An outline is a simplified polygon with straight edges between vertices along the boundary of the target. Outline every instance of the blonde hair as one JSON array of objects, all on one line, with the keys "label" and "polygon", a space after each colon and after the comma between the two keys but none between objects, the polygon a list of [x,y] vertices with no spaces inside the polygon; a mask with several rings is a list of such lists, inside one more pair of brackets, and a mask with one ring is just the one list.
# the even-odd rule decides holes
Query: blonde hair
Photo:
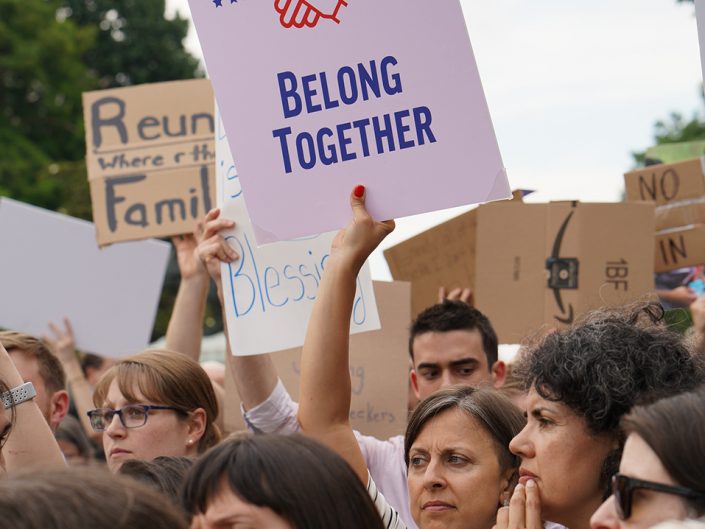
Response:
[{"label": "blonde hair", "polygon": [[201,453],[219,442],[221,435],[215,421],[218,415],[218,403],[210,380],[205,372],[197,362],[180,353],[162,350],[149,350],[120,360],[103,375],[96,386],[93,398],[94,404],[98,407],[104,406],[110,384],[115,380],[122,395],[130,402],[139,402],[136,391],[142,394],[144,398],[152,403],[173,406],[186,413],[202,408],[206,414],[206,425],[204,433],[198,444],[198,452]]}]

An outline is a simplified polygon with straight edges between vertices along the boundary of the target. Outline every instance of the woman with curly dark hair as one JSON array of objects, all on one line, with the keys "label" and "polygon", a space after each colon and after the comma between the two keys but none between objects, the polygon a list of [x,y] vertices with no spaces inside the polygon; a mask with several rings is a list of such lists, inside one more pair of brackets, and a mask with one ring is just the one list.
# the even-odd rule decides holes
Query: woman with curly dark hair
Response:
[{"label": "woman with curly dark hair", "polygon": [[588,529],[591,515],[609,494],[610,479],[617,471],[624,443],[619,421],[634,405],[647,403],[694,388],[703,378],[702,372],[679,337],[659,324],[664,312],[655,304],[647,304],[625,311],[594,311],[570,329],[549,334],[525,357],[521,372],[529,391],[527,402],[527,426],[511,441],[510,450],[521,457],[520,482],[508,508],[499,509],[497,529],[504,529],[520,512],[526,527],[538,527],[542,520],[549,520],[573,529]]}]

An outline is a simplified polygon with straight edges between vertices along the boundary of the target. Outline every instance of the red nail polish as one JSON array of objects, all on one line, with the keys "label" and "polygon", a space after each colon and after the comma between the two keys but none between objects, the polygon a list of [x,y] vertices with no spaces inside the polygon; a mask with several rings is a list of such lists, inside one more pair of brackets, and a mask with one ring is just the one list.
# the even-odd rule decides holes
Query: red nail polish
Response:
[{"label": "red nail polish", "polygon": [[363,185],[359,185],[354,188],[354,189],[353,193],[356,198],[360,198],[364,195],[365,191],[365,186]]}]

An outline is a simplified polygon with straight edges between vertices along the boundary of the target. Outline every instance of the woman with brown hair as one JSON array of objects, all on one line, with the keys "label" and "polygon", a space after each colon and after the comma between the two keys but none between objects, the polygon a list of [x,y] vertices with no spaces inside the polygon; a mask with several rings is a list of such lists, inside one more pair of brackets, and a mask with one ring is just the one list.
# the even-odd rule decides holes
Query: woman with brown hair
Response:
[{"label": "woman with brown hair", "polygon": [[[469,387],[451,387],[433,394],[419,404],[410,418],[404,441],[410,509],[414,521],[422,529],[491,529],[498,506],[508,497],[515,482],[518,459],[509,452],[508,444],[525,423],[521,412],[505,397],[491,390],[479,390]],[[364,208],[364,190],[360,185],[350,197],[353,214],[352,222],[337,235],[325,268],[308,328],[301,361],[301,394],[298,417],[303,432],[325,444],[338,453],[352,466],[362,483],[366,485],[388,527],[404,527],[397,515],[377,491],[349,421],[351,390],[348,364],[349,326],[358,273],[367,257],[393,228],[393,222],[375,222]]]},{"label": "woman with brown hair", "polygon": [[218,442],[220,434],[215,422],[218,412],[218,403],[210,380],[199,364],[182,354],[151,350],[120,360],[104,374],[98,383],[93,398],[97,408],[88,412],[94,430],[103,434],[103,443],[108,465],[111,471],[116,472],[123,462],[130,459],[151,460],[159,456],[197,456]]},{"label": "woman with brown hair", "polygon": [[612,494],[593,515],[591,521],[591,529],[644,529],[668,520],[680,520],[705,517],[705,388],[661,400],[649,406],[637,407],[621,422],[627,436],[618,473],[612,477]]}]

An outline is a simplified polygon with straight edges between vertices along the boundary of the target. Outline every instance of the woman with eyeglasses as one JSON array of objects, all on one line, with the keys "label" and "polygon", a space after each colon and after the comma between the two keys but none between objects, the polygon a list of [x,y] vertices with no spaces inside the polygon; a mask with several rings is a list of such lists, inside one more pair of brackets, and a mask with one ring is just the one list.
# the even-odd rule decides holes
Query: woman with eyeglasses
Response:
[{"label": "woman with eyeglasses", "polygon": [[197,362],[179,353],[151,350],[120,360],[106,372],[97,384],[93,399],[97,408],[88,412],[93,429],[103,435],[103,444],[108,466],[111,471],[116,472],[124,461],[132,459],[151,460],[159,456],[196,456],[216,444],[220,437],[215,421],[218,414],[218,404],[209,378]]},{"label": "woman with eyeglasses", "polygon": [[526,357],[520,366],[525,383],[529,390],[527,398],[527,425],[510,443],[511,451],[521,457],[520,478],[509,505],[500,509],[497,518],[497,529],[513,529],[520,526],[529,529],[539,529],[544,521],[551,521],[572,529],[589,529],[591,516],[611,491],[611,478],[617,471],[624,444],[619,420],[635,406],[693,389],[703,380],[703,374],[680,338],[660,325],[663,312],[657,305],[649,304],[617,311],[595,311],[569,329],[547,335]]},{"label": "woman with eyeglasses", "polygon": [[593,515],[591,521],[591,529],[644,529],[668,520],[679,520],[699,518],[705,516],[705,387],[696,391],[661,400],[649,406],[635,408],[621,423],[627,437],[618,473],[612,479],[612,494]]}]

